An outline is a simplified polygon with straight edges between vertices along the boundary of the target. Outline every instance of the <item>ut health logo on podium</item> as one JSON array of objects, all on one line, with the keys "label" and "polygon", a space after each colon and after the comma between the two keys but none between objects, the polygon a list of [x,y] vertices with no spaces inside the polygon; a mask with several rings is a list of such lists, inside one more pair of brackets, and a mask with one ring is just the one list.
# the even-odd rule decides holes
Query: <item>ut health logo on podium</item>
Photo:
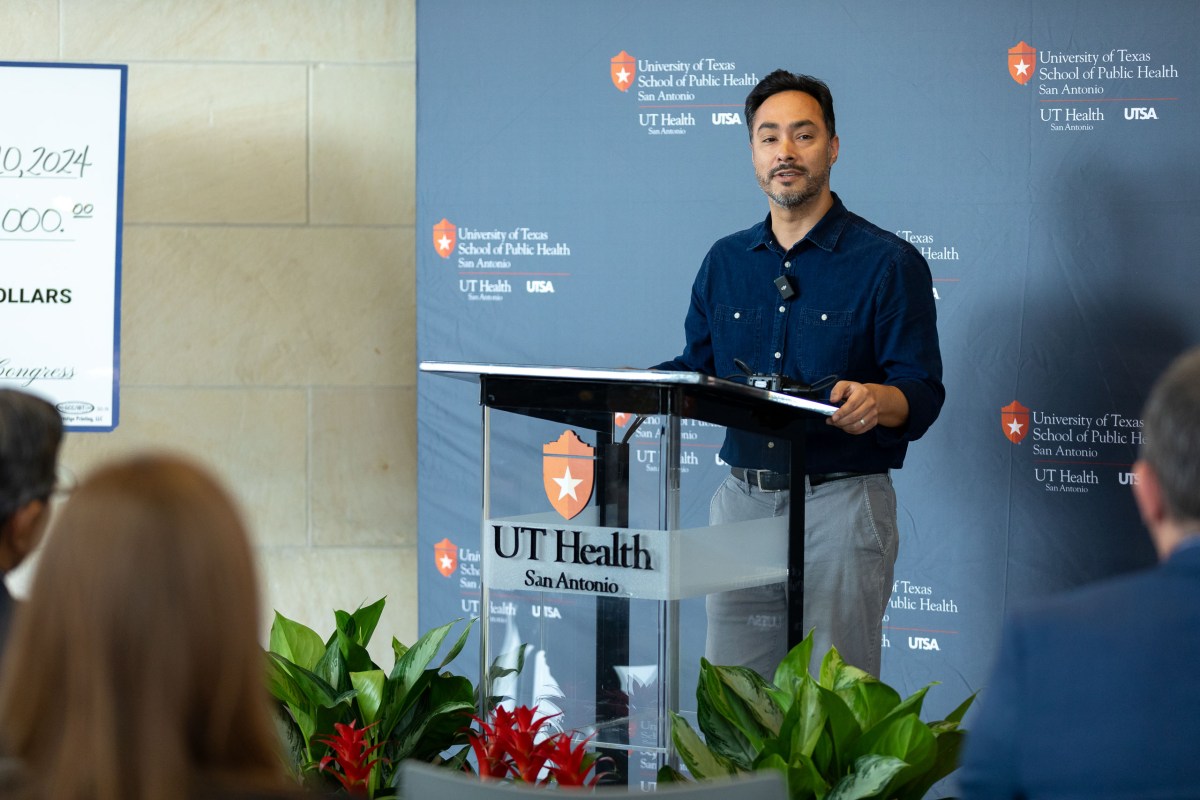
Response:
[{"label": "ut health logo on podium", "polygon": [[589,504],[594,487],[594,448],[581,440],[573,431],[566,430],[558,439],[543,446],[543,480],[546,496],[555,510],[566,519],[573,519]]},{"label": "ut health logo on podium", "polygon": [[1030,45],[1022,41],[1008,50],[1008,70],[1011,78],[1019,84],[1025,85],[1032,79],[1037,59],[1037,51]]},{"label": "ut health logo on podium", "polygon": [[1030,409],[1024,406],[1019,401],[1015,400],[1001,409],[1001,426],[1005,436],[1014,444],[1020,444],[1029,432]]}]

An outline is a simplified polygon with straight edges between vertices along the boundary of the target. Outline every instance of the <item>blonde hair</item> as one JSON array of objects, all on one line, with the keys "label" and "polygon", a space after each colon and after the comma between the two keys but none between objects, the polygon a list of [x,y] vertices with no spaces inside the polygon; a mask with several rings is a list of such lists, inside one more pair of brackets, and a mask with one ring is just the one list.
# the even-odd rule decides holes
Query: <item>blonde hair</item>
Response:
[{"label": "blonde hair", "polygon": [[258,642],[258,594],[247,532],[231,498],[212,476],[192,463],[172,456],[150,455],[107,466],[83,482],[62,507],[43,552],[28,601],[18,616],[3,664],[0,685],[0,729],[8,754],[23,764],[30,794],[65,800],[149,800],[187,794],[198,785],[283,788],[287,783],[265,684],[264,657]]}]

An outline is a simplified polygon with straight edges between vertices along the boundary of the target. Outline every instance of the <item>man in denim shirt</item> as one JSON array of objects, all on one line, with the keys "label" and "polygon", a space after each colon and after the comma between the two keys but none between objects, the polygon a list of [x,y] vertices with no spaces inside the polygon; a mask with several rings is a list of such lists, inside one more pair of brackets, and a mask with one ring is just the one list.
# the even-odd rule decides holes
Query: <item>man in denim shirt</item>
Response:
[{"label": "man in denim shirt", "polygon": [[[908,443],[922,436],[939,414],[945,395],[930,271],[913,245],[851,213],[828,187],[831,169],[840,151],[829,87],[815,78],[778,70],[765,77],[747,96],[745,112],[756,176],[770,203],[766,221],[715,242],[695,279],[685,324],[686,346],[681,356],[657,367],[727,377],[741,374],[736,358],[752,371],[812,385],[830,377],[829,403],[841,406],[824,425],[814,425],[806,440],[806,476],[794,476],[796,491],[803,489],[806,506],[804,628],[815,628],[814,661],[834,645],[848,662],[878,676],[884,612],[891,593],[898,543],[895,496],[888,471],[902,466]],[[749,665],[769,679],[786,651],[786,600],[783,583],[712,595],[708,599],[707,658],[714,663]],[[716,524],[788,514],[788,452],[783,443],[730,430],[720,455],[733,471],[713,497],[709,522]]]}]

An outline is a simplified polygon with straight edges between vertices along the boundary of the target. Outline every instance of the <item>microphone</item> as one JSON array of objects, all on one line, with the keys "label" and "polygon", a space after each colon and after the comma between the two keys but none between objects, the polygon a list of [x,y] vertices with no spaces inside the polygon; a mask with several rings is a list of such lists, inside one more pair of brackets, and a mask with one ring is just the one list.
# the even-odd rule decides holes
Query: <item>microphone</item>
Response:
[{"label": "microphone", "polygon": [[780,276],[774,279],[774,283],[782,299],[787,300],[792,298],[797,294],[789,276]]}]

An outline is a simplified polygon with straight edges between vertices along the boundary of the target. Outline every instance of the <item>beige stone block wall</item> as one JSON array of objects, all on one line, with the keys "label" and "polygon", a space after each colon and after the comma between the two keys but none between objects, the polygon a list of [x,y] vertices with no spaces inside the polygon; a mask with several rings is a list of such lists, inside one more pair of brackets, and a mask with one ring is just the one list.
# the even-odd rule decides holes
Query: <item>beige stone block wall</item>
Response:
[{"label": "beige stone block wall", "polygon": [[120,425],[114,433],[70,435],[63,451],[66,468],[80,475],[107,459],[153,447],[181,451],[208,463],[234,489],[252,526],[264,588],[263,631],[274,608],[327,634],[336,608],[352,609],[386,594],[389,602],[372,648],[376,660],[390,669],[392,636],[410,644],[416,637],[415,206],[415,2],[407,0],[0,0],[0,53],[9,60],[121,63],[129,65],[122,309]]}]

